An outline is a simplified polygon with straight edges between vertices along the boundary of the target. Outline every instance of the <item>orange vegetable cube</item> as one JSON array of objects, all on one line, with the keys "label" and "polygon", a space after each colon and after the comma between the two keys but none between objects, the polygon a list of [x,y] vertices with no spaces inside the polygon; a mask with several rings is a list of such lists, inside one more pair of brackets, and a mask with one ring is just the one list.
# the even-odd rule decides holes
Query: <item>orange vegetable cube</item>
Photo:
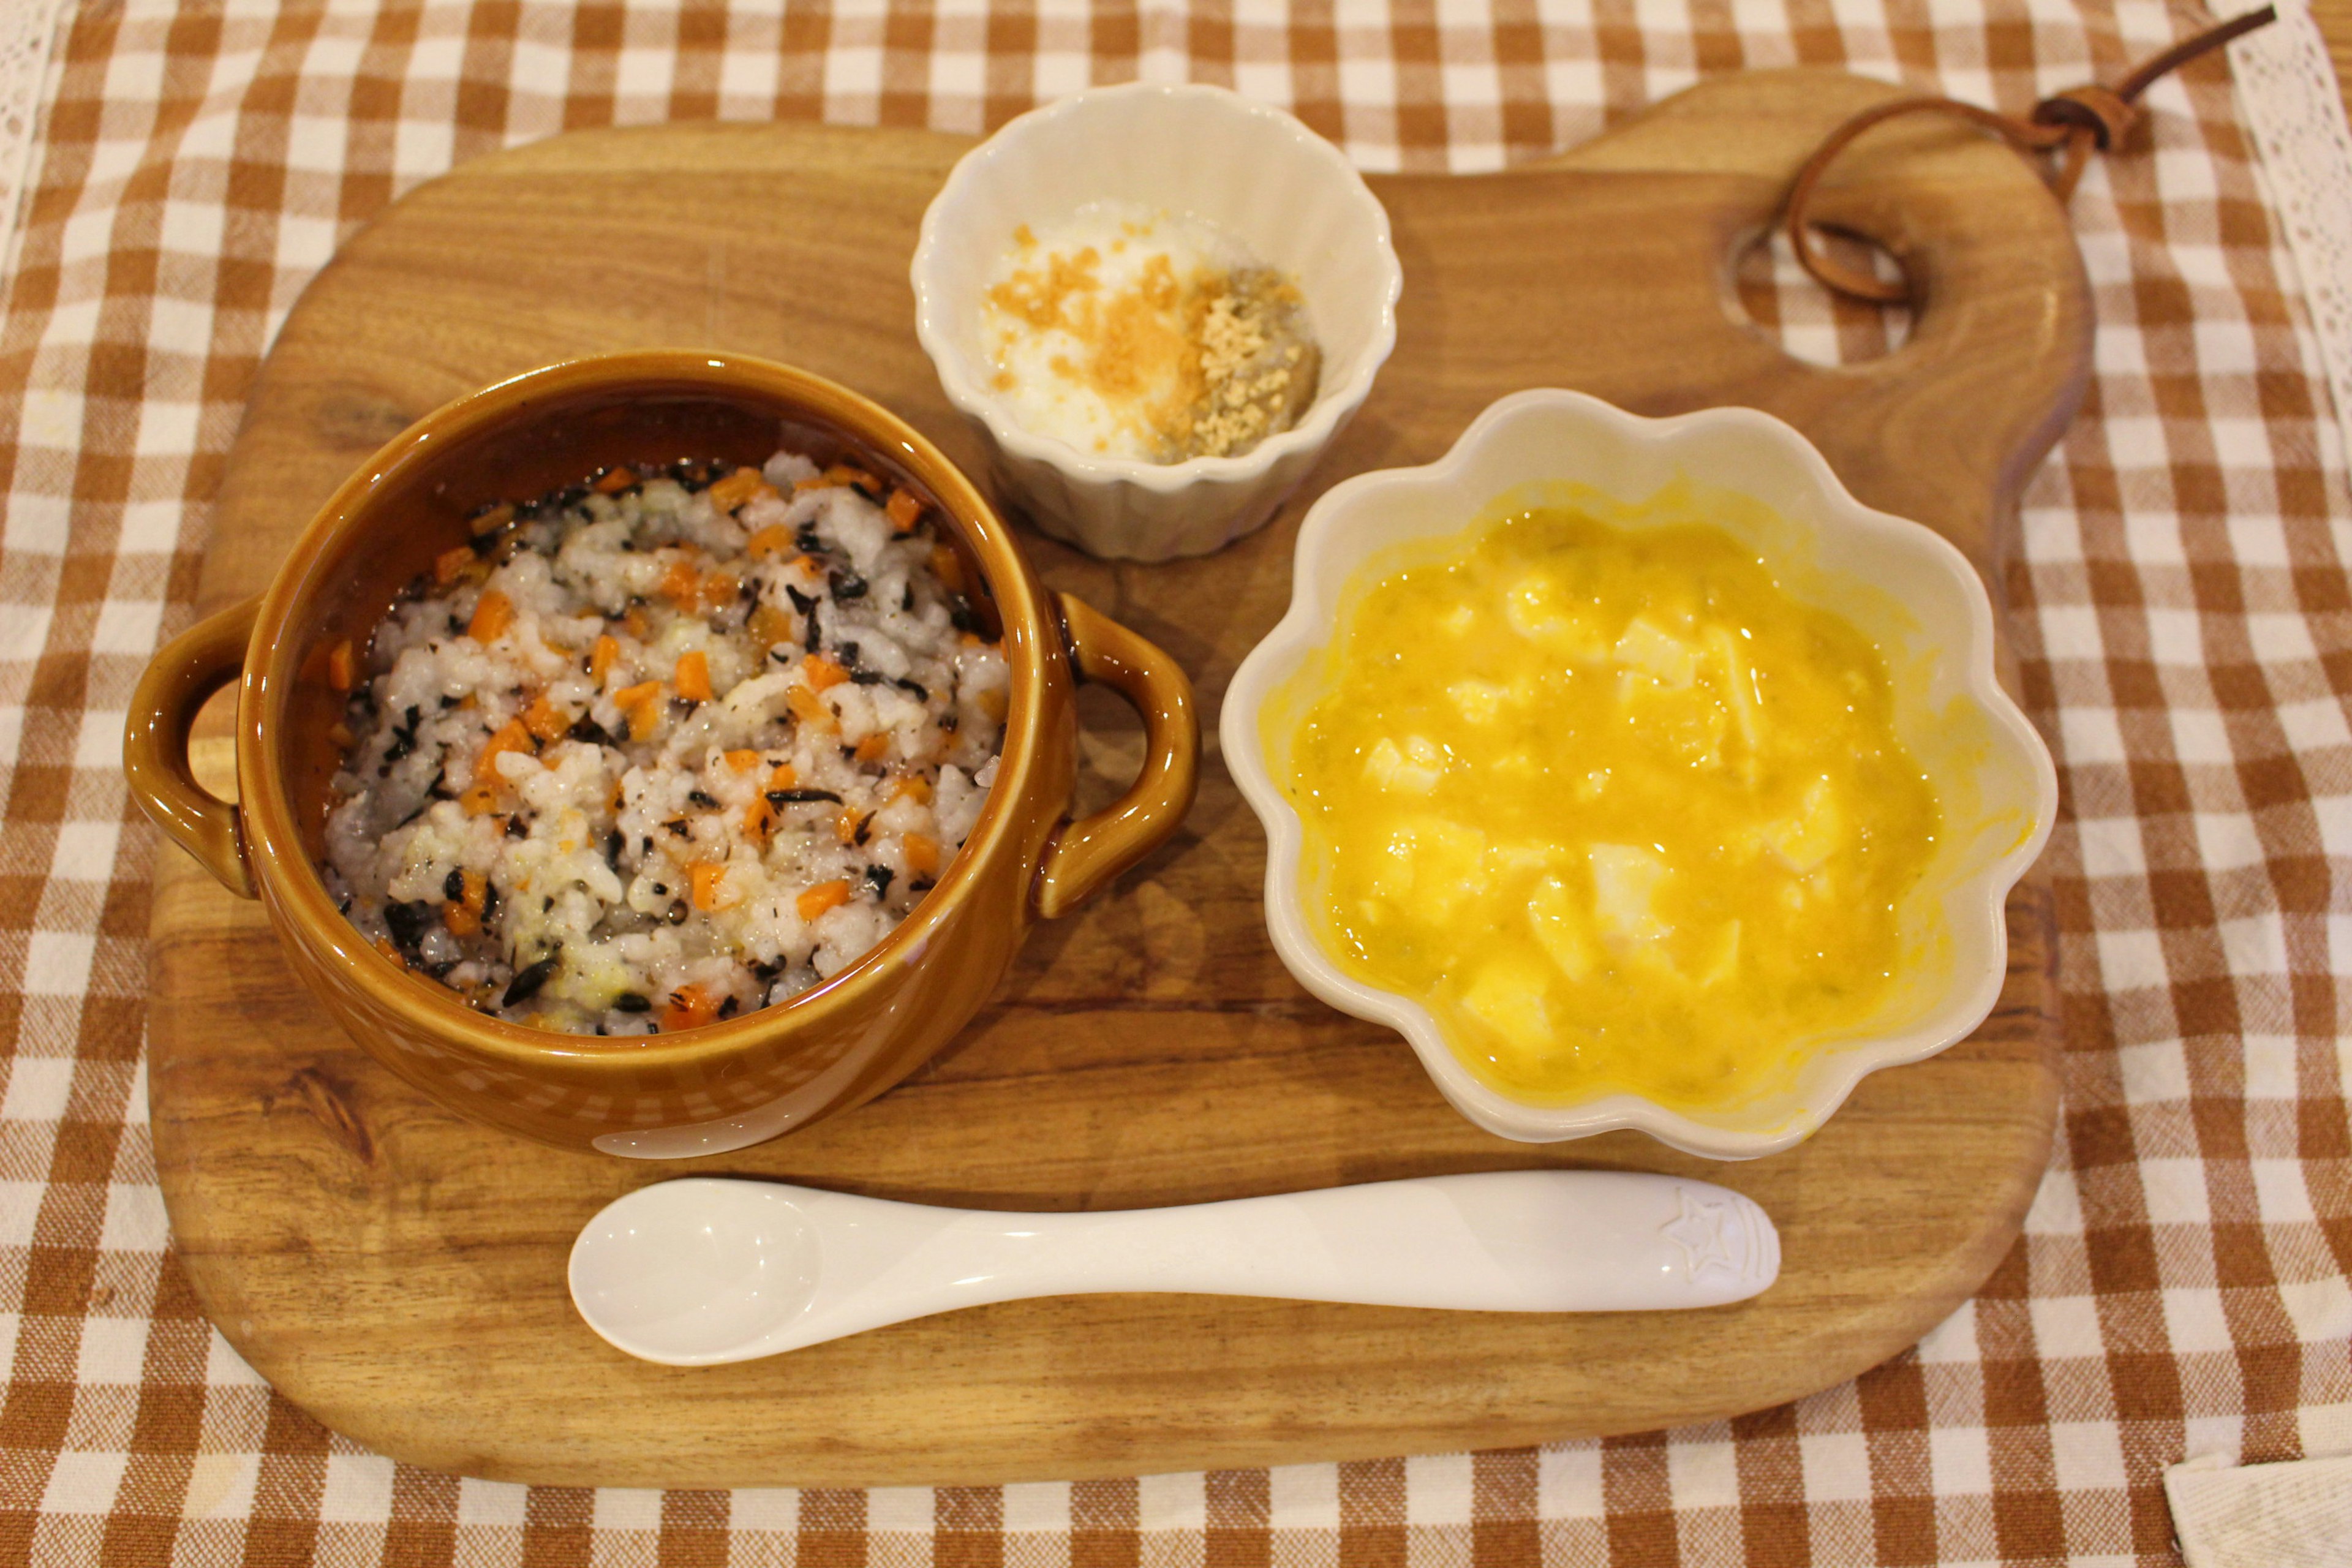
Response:
[{"label": "orange vegetable cube", "polygon": [[712,700],[713,694],[706,653],[698,649],[683,654],[677,662],[675,672],[675,684],[678,695],[689,700],[705,701]]},{"label": "orange vegetable cube", "polygon": [[822,691],[850,679],[849,672],[840,665],[824,654],[813,653],[805,657],[804,667],[808,685],[815,690]]},{"label": "orange vegetable cube", "polygon": [[731,750],[724,752],[724,759],[731,771],[740,773],[750,772],[760,764],[762,759],[758,752],[751,750]]},{"label": "orange vegetable cube", "polygon": [[492,642],[510,626],[516,618],[512,602],[502,593],[494,590],[481,595],[467,634],[479,643],[487,644]]},{"label": "orange vegetable cube", "polygon": [[825,732],[836,731],[839,726],[838,720],[829,706],[823,701],[810,687],[796,686],[787,689],[787,701],[793,711],[800,721]]},{"label": "orange vegetable cube", "polygon": [[747,629],[755,641],[764,649],[790,640],[793,630],[792,617],[787,614],[765,604],[761,604],[752,610],[746,623]]},{"label": "orange vegetable cube", "polygon": [[489,534],[503,527],[514,518],[517,509],[512,502],[502,502],[488,508],[470,521],[469,527],[471,533],[478,538]]},{"label": "orange vegetable cube", "polygon": [[973,699],[975,705],[992,720],[1002,721],[1006,715],[1009,700],[1007,691],[992,688],[977,692]]},{"label": "orange vegetable cube", "polygon": [[523,713],[521,722],[530,733],[543,742],[551,742],[562,737],[570,729],[570,721],[551,703],[547,695],[543,692],[536,697]]},{"label": "orange vegetable cube", "polygon": [[478,556],[470,545],[459,545],[439,553],[435,559],[433,573],[436,584],[446,585],[456,581],[467,567],[474,563]]},{"label": "orange vegetable cube", "polygon": [[856,806],[845,805],[836,815],[835,826],[838,841],[845,846],[856,842],[866,820],[866,814],[861,813]]},{"label": "orange vegetable cube", "polygon": [[909,489],[900,486],[893,490],[885,508],[886,513],[897,531],[903,533],[911,531],[919,521],[925,509],[922,501]]},{"label": "orange vegetable cube", "polygon": [[460,793],[457,800],[468,816],[480,816],[488,814],[494,810],[497,803],[497,791],[488,781],[478,781]]},{"label": "orange vegetable cube", "polygon": [[937,841],[923,834],[908,833],[902,837],[903,854],[908,871],[920,875],[936,874],[940,860],[940,847]]},{"label": "orange vegetable cube", "polygon": [[745,834],[763,844],[777,825],[774,809],[763,796],[755,797],[746,811],[742,826]]},{"label": "orange vegetable cube", "polygon": [[801,893],[796,900],[796,910],[803,921],[813,921],[826,912],[847,902],[850,896],[850,884],[845,879],[835,879],[814,886]]},{"label": "orange vegetable cube", "polygon": [[950,593],[962,594],[968,592],[961,558],[950,545],[940,543],[933,547],[929,553],[929,565],[942,585]]},{"label": "orange vegetable cube", "polygon": [[625,466],[619,466],[609,470],[596,480],[593,487],[599,493],[612,495],[626,489],[639,482],[639,477],[634,469]]},{"label": "orange vegetable cube", "polygon": [[530,734],[520,719],[510,719],[491,736],[476,760],[474,771],[474,784],[478,786],[486,785],[494,790],[501,786],[503,777],[496,769],[497,759],[501,753],[511,751],[533,753],[536,750]]},{"label": "orange vegetable cube", "polygon": [[350,692],[357,683],[356,657],[352,640],[346,638],[339,641],[328,653],[327,671],[330,687],[337,693]]},{"label": "orange vegetable cube", "polygon": [[765,787],[772,790],[783,790],[797,787],[799,780],[796,768],[793,764],[784,763],[777,765],[771,773]]},{"label": "orange vegetable cube", "polygon": [[699,1026],[716,1019],[722,998],[698,983],[681,987],[670,994],[660,1022],[665,1032]]},{"label": "orange vegetable cube", "polygon": [[689,868],[692,898],[695,908],[708,911],[728,907],[722,901],[725,893],[724,881],[727,868],[723,862],[698,862]]},{"label": "orange vegetable cube", "polygon": [[628,719],[632,738],[641,740],[647,738],[657,725],[662,715],[661,682],[646,681],[614,693],[614,700]]},{"label": "orange vegetable cube", "polygon": [[793,550],[794,542],[793,531],[780,524],[770,524],[755,531],[747,542],[747,552],[753,559],[764,559],[782,555]]},{"label": "orange vegetable cube", "polygon": [[892,792],[892,798],[909,797],[920,804],[927,804],[932,799],[932,789],[929,781],[919,775],[908,774],[898,780]]},{"label": "orange vegetable cube", "polygon": [[886,732],[877,731],[869,734],[857,742],[855,751],[856,760],[862,763],[877,763],[885,759],[889,752],[890,738]]},{"label": "orange vegetable cube", "polygon": [[761,495],[777,496],[779,492],[766,482],[761,469],[743,467],[712,484],[707,492],[713,506],[722,511],[732,512]]},{"label": "orange vegetable cube", "polygon": [[700,597],[701,574],[693,564],[682,558],[672,562],[656,588],[658,595],[683,608],[692,608]]},{"label": "orange vegetable cube", "polygon": [[649,626],[641,607],[631,605],[623,617],[624,628],[635,638],[642,642],[647,636]]}]

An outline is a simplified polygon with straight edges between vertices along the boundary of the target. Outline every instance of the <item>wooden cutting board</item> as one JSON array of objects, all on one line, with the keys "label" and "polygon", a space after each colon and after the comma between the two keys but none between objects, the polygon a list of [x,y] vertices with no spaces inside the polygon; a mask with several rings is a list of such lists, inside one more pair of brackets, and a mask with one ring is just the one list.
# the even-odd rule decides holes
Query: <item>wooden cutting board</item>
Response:
[{"label": "wooden cutting board", "polygon": [[[157,1161],[179,1255],[212,1319],[277,1388],[333,1428],[402,1460],[506,1480],[635,1486],[992,1482],[1442,1451],[1684,1424],[1766,1406],[1850,1377],[1908,1346],[1978,1286],[2010,1247],[2045,1163],[2056,1102],[2051,902],[2032,880],[2011,901],[2011,976],[1999,1010],[1975,1037],[1928,1063],[1874,1075],[1816,1139],[1780,1157],[1727,1167],[1679,1155],[1633,1133],[1537,1148],[1490,1138],[1447,1109],[1398,1037],[1315,1003],[1283,971],[1263,932],[1261,831],[1213,759],[1186,831],[1093,906],[1036,932],[999,996],[948,1052],[875,1104],[753,1151],[666,1166],[559,1153],[457,1121],[372,1065],[294,984],[262,919],[174,851],[162,856],[153,920],[151,1099]],[[1477,178],[1378,178],[1406,272],[1398,348],[1360,417],[1275,526],[1213,558],[1158,566],[1106,565],[1029,536],[1044,573],[1171,650],[1199,683],[1209,738],[1230,671],[1285,606],[1296,521],[1314,492],[1357,470],[1432,459],[1492,397],[1530,384],[1577,386],[1643,413],[1750,403],[1806,429],[1863,500],[1939,527],[1996,574],[2018,489],[2079,401],[2090,335],[2086,286],[2062,212],[2019,159],[1984,140],[1931,127],[1872,144],[1827,206],[1908,258],[1927,300],[1908,345],[1877,363],[1829,371],[1789,360],[1738,311],[1731,258],[1768,218],[1789,172],[1833,121],[1893,89],[1839,74],[1789,72],[1713,80],[1540,170]],[[906,269],[919,214],[966,142],[939,134],[786,126],[678,126],[569,136],[473,163],[411,194],[349,243],[296,305],[261,374],[226,472],[200,598],[207,611],[260,588],[316,504],[377,445],[439,402],[523,368],[591,349],[706,344],[779,357],[836,377],[893,406],[977,471],[977,453],[914,342]],[[915,1322],[754,1364],[685,1371],[635,1363],[595,1340],[569,1309],[562,1262],[579,1225],[621,1192],[690,1171],[757,1173],[915,1201],[1097,1209],[1203,1200],[1416,1174],[1550,1165],[1628,1166],[1710,1177],[1755,1195],[1782,1226],[1785,1272],[1753,1303],[1683,1315],[1477,1316],[1231,1299],[1130,1296],[1017,1302]],[[1090,790],[1107,797],[1140,752],[1115,701],[1089,702]],[[226,742],[215,722],[200,748],[219,788]]]}]

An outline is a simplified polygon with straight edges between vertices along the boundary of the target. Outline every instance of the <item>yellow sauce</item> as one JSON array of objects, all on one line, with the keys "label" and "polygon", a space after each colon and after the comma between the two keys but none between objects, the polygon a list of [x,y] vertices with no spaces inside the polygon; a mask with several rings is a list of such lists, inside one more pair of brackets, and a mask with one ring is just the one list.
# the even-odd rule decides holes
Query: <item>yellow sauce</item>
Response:
[{"label": "yellow sauce", "polygon": [[1319,940],[1346,973],[1427,1005],[1460,1059],[1502,1093],[1541,1103],[1622,1089],[1685,1110],[1730,1105],[1785,1084],[1808,1049],[1858,1031],[1886,1004],[1904,950],[1897,904],[1932,859],[1941,822],[1933,789],[1895,735],[1890,676],[1877,646],[1838,615],[1798,603],[1728,532],[1693,522],[1622,531],[1570,510],[1541,507],[1470,531],[1437,555],[1353,583],[1334,645],[1295,674],[1289,699],[1267,705],[1268,728],[1303,711],[1296,731],[1264,738],[1307,832],[1303,881]]}]

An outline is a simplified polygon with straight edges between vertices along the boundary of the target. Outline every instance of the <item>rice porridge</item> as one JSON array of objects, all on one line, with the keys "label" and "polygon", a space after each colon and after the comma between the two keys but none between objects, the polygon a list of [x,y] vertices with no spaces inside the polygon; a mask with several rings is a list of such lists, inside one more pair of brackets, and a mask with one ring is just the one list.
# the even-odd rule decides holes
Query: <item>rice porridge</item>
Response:
[{"label": "rice porridge", "polygon": [[453,548],[405,590],[362,649],[339,644],[327,659],[330,681],[349,695],[323,869],[330,891],[354,926],[382,951],[495,1016],[542,1028],[616,1037],[689,1028],[782,1001],[845,968],[897,928],[971,832],[995,773],[1010,693],[1007,661],[971,608],[961,562],[930,528],[920,499],[860,470],[779,451],[759,468],[687,461],[658,471],[616,468],[535,501],[486,508],[468,543]]}]

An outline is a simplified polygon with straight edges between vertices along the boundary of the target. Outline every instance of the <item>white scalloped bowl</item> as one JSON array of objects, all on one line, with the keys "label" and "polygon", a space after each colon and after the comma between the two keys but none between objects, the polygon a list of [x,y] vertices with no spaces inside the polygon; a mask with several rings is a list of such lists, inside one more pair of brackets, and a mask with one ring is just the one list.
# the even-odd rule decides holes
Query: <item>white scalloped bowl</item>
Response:
[{"label": "white scalloped bowl", "polygon": [[[919,341],[933,362],[947,397],[990,445],[995,479],[1041,529],[1100,557],[1157,561],[1209,552],[1265,524],[1361,404],[1393,345],[1402,275],[1384,209],[1339,151],[1289,114],[1218,87],[1132,84],[1086,90],[1015,118],[959,162],[925,213],[911,268]],[[1204,221],[1297,281],[1323,359],[1317,397],[1296,425],[1240,455],[1163,464],[1093,453],[1024,428],[987,389],[988,362],[981,339],[982,296],[1018,226],[1043,228],[1107,198]]]},{"label": "white scalloped bowl", "polygon": [[[1819,453],[1791,427],[1756,410],[1723,407],[1662,420],[1637,417],[1580,393],[1536,389],[1493,404],[1435,465],[1359,475],[1322,495],[1301,526],[1289,611],[1237,669],[1224,701],[1220,736],[1225,763],[1269,835],[1266,916],[1277,952],[1301,984],[1334,1007],[1402,1032],[1445,1097],[1473,1121],[1507,1139],[1549,1142],[1632,1127],[1695,1155],[1749,1159],[1790,1148],[1814,1131],[1869,1071],[1923,1059],[1969,1036],[1995,1005],[2007,967],[2004,906],[2009,890],[2038,857],[2057,812],[2056,772],[2040,735],[1995,680],[1993,616],[1983,584],[1962,552],[1924,525],[1865,508],[1847,493]],[[1743,1102],[1686,1112],[1623,1091],[1551,1104],[1508,1097],[1475,1075],[1452,1052],[1433,1016],[1412,998],[1367,984],[1341,972],[1314,935],[1301,821],[1275,781],[1310,694],[1288,690],[1288,678],[1332,639],[1347,587],[1359,567],[1402,544],[1459,534],[1520,506],[1572,503],[1621,526],[1643,526],[1642,504],[1673,485],[1703,507],[1702,515],[1757,549],[1786,592],[1842,615],[1874,638],[1888,659],[1898,735],[1933,781],[1946,822],[1936,858],[1900,911],[1906,953],[1901,984],[1864,1033],[1818,1047],[1787,1083]]]}]

